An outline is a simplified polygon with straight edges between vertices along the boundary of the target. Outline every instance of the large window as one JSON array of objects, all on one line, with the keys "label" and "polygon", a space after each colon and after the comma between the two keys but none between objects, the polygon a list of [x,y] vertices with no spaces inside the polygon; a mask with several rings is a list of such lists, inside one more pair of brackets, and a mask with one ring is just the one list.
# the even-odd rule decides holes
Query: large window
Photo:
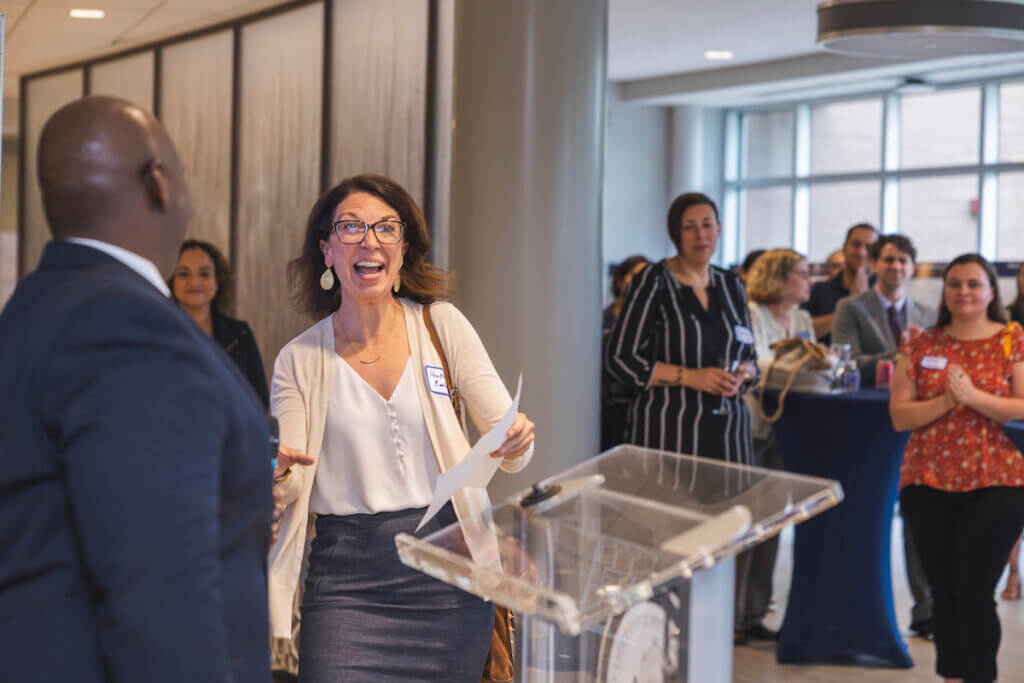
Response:
[{"label": "large window", "polygon": [[884,94],[751,110],[728,112],[724,226],[727,236],[722,262],[736,263],[751,249],[791,246],[819,263],[840,246],[848,226],[864,221],[877,225],[883,233],[904,233],[915,241],[922,262],[947,260],[963,252],[976,251],[995,261],[1024,261],[1024,81],[1008,81],[950,85],[930,92]]}]

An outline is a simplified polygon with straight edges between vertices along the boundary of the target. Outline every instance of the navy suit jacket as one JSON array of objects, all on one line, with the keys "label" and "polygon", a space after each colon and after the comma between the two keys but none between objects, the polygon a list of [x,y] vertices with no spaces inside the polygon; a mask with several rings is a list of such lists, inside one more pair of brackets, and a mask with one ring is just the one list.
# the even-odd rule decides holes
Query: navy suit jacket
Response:
[{"label": "navy suit jacket", "polygon": [[28,683],[213,683],[269,682],[266,568],[272,500],[267,424],[258,400],[232,362],[189,318],[145,279],[112,257],[86,246],[51,241],[37,269],[20,284],[0,316],[0,570],[0,679]]}]

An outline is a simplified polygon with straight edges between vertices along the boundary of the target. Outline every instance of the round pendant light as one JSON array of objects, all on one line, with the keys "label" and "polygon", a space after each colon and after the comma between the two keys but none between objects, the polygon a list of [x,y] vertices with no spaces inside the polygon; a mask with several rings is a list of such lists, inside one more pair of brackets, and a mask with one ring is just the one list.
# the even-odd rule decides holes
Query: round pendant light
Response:
[{"label": "round pendant light", "polygon": [[819,4],[817,9],[818,19],[817,44],[829,50],[849,54],[880,57],[923,59],[960,55],[1006,52],[1024,50],[1024,4],[997,0],[829,0]]}]

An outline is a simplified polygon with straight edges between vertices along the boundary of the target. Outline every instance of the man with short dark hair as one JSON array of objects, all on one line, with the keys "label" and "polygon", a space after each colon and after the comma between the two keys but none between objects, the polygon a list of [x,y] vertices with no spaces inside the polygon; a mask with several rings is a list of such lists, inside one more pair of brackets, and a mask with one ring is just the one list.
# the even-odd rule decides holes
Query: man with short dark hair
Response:
[{"label": "man with short dark hair", "polygon": [[816,283],[812,286],[809,300],[801,306],[811,314],[816,337],[825,344],[830,343],[830,334],[833,323],[834,312],[839,301],[848,296],[855,295],[867,290],[870,285],[871,270],[869,253],[871,246],[878,237],[878,231],[869,223],[858,223],[848,229],[842,250],[844,261],[842,271],[831,279]]},{"label": "man with short dark hair", "polygon": [[257,683],[270,680],[266,567],[272,504],[267,420],[258,398],[226,354],[171,300],[159,268],[169,272],[192,212],[182,165],[165,130],[152,115],[121,99],[94,96],[78,100],[57,111],[44,126],[38,148],[39,183],[53,239],[46,247],[38,266],[17,288],[0,316],[0,543],[0,667],[5,681],[99,683]]},{"label": "man with short dark hair", "polygon": [[[877,279],[874,287],[859,295],[842,300],[837,308],[833,325],[832,342],[838,344],[849,344],[853,355],[861,369],[862,384],[874,385],[876,364],[883,359],[893,359],[903,343],[916,333],[936,323],[937,310],[914,300],[907,293],[907,285],[914,272],[917,251],[911,241],[903,235],[893,234],[880,236],[872,247],[872,266]],[[911,617],[911,630],[925,638],[931,635],[932,598],[930,588],[919,559],[909,528],[904,525],[904,547],[908,580],[914,601]]]},{"label": "man with short dark hair", "polygon": [[893,359],[907,336],[934,324],[937,310],[907,296],[907,285],[915,270],[916,249],[907,237],[897,234],[880,236],[872,245],[871,262],[876,279],[875,286],[860,294],[840,301],[835,313],[832,329],[832,344],[850,344],[852,355],[861,369],[861,383],[866,386],[874,385],[876,366],[879,360]]}]

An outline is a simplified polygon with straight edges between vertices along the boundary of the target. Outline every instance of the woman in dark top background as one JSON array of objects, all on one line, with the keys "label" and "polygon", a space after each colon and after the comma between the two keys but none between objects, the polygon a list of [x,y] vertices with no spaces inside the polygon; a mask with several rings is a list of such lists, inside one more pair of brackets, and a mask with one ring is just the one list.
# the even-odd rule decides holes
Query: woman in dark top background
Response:
[{"label": "woman in dark top background", "polygon": [[[601,452],[606,451],[627,441],[628,411],[633,393],[632,389],[623,385],[612,378],[602,362],[601,383]],[[612,268],[611,292],[614,298],[613,302],[604,309],[602,324],[602,349],[606,350],[611,328],[620,312],[625,295],[631,281],[649,262],[644,256],[634,255],[623,260]]]},{"label": "woman in dark top background", "polygon": [[744,289],[737,276],[710,264],[721,230],[715,202],[701,193],[687,193],[676,198],[669,209],[666,228],[679,254],[643,269],[633,280],[609,338],[605,362],[612,377],[636,392],[630,407],[630,442],[638,445],[743,464],[753,463],[750,415],[740,396],[744,383],[756,376],[754,343]]},{"label": "woman in dark top background", "polygon": [[179,251],[178,263],[169,284],[174,298],[188,315],[208,334],[213,337],[238,366],[249,382],[265,407],[269,405],[269,394],[261,356],[250,327],[246,322],[228,317],[224,312],[230,309],[234,290],[232,274],[227,261],[215,246],[206,242],[191,239],[184,242]]},{"label": "woman in dark top background", "polygon": [[[1022,598],[1022,585],[1019,567],[1019,560],[1021,541],[1019,537],[1011,552],[1008,564],[1008,570],[1006,582],[1001,598],[1007,601],[1016,601]],[[1024,325],[1024,262],[1019,267],[1016,275],[1017,295],[1013,302],[1007,307],[1009,319],[1020,324]]]}]

